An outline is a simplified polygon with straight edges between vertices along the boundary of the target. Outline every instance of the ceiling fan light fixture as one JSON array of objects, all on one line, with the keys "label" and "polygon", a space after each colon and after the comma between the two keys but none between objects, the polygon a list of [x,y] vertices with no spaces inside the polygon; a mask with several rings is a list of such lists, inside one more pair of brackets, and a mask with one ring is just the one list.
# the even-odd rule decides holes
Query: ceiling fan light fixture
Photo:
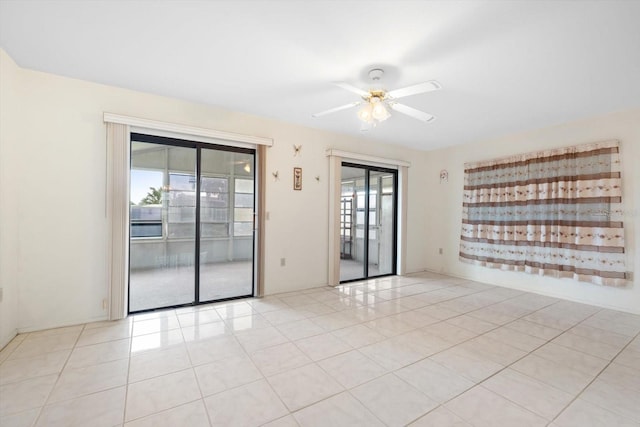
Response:
[{"label": "ceiling fan light fixture", "polygon": [[378,121],[380,122],[384,121],[390,117],[390,113],[382,102],[378,102],[374,104],[373,103],[372,114],[373,118]]},{"label": "ceiling fan light fixture", "polygon": [[371,103],[367,103],[358,111],[358,115],[359,119],[366,123],[371,123],[373,120],[373,106]]},{"label": "ceiling fan light fixture", "polygon": [[382,101],[382,97],[376,96],[371,96],[367,101],[365,105],[358,111],[358,116],[360,120],[366,123],[374,125],[387,119],[390,117],[390,114],[386,107]]}]

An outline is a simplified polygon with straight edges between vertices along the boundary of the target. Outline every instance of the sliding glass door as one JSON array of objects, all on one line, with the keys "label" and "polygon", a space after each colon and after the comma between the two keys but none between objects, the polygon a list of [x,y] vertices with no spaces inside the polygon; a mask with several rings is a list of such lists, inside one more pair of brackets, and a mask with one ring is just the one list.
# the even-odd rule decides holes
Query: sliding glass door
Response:
[{"label": "sliding glass door", "polygon": [[369,166],[343,163],[341,170],[340,235],[340,281],[345,282],[395,274],[396,270],[396,239],[397,171]]},{"label": "sliding glass door", "polygon": [[254,185],[255,155],[254,150],[201,143],[132,133],[130,188],[131,199],[129,299],[129,312],[135,312],[253,295],[254,225],[255,197]]}]

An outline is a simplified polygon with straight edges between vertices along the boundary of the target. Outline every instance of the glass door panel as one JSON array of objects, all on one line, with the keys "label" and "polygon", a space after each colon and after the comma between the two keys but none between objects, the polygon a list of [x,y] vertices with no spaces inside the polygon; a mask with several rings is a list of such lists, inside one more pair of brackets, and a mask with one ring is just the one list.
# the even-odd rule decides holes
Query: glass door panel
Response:
[{"label": "glass door panel", "polygon": [[368,277],[378,276],[380,274],[378,266],[379,264],[379,226],[378,222],[379,218],[378,211],[378,198],[380,193],[379,188],[379,173],[369,171],[369,187],[368,234],[368,243],[367,247],[368,253],[367,261],[368,265]]},{"label": "glass door panel", "polygon": [[341,171],[342,176],[340,208],[341,212],[340,243],[340,281],[347,281],[365,278],[365,263],[366,187],[366,170],[354,167],[342,166]]},{"label": "glass door panel", "polygon": [[200,215],[200,229],[199,300],[206,301],[253,295],[253,265],[254,243],[253,226],[255,197],[254,196],[254,152],[233,152],[201,148]]},{"label": "glass door panel", "polygon": [[194,302],[193,286],[195,278],[195,199],[196,153],[194,149],[142,142],[131,140],[130,209],[130,255],[129,308],[130,312],[180,305]]},{"label": "glass door panel", "polygon": [[394,274],[395,245],[395,173],[375,171],[370,171],[370,200],[375,199],[375,205],[370,201],[369,244],[369,256],[368,260],[369,272],[368,277]]}]

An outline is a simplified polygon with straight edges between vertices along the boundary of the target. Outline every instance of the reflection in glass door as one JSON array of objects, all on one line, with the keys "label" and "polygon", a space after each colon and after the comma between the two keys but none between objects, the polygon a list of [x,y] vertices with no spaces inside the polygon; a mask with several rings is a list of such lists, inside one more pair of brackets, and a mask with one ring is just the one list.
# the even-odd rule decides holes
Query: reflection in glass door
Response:
[{"label": "reflection in glass door", "polygon": [[254,234],[253,230],[255,154],[253,150],[200,143],[145,135],[131,134],[130,213],[130,245],[129,312],[134,312],[253,295],[253,282]]},{"label": "reflection in glass door", "polygon": [[395,202],[396,198],[395,189],[395,171],[385,172],[371,169],[369,177],[369,198],[370,202],[369,235],[368,277],[395,274],[395,231],[396,225]]},{"label": "reflection in glass door", "polygon": [[344,282],[394,274],[396,270],[396,237],[397,171],[368,166],[343,163],[341,170],[340,235],[340,281]]},{"label": "reflection in glass door", "polygon": [[254,207],[254,153],[236,152],[222,152],[218,150],[202,149],[201,156],[200,202],[199,277],[199,300],[210,301],[250,295],[253,293],[253,257],[254,249],[253,229]]},{"label": "reflection in glass door", "polygon": [[340,278],[341,282],[366,278],[365,267],[365,206],[367,170],[356,167],[349,167],[342,165],[341,200],[340,208],[341,216],[341,231]]}]

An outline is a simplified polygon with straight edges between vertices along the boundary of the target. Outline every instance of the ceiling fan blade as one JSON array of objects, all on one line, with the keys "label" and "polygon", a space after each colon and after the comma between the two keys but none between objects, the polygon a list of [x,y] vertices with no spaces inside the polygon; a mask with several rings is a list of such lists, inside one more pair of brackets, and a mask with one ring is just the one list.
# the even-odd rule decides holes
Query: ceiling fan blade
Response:
[{"label": "ceiling fan blade", "polygon": [[371,94],[367,91],[363,90],[345,82],[334,82],[335,85],[340,87],[346,90],[354,93],[357,94],[362,97],[369,97],[370,95]]},{"label": "ceiling fan blade", "polygon": [[430,122],[435,120],[435,116],[408,106],[394,102],[388,103],[389,107],[393,110],[424,122]]},{"label": "ceiling fan blade", "polygon": [[441,89],[442,87],[436,80],[432,80],[426,82],[394,90],[387,92],[386,96],[393,99],[397,99],[408,96],[427,92]]},{"label": "ceiling fan blade", "polygon": [[360,101],[356,101],[358,102],[354,102],[344,105],[320,112],[312,115],[313,118],[319,117],[339,111],[347,109],[358,106],[363,102]]}]

